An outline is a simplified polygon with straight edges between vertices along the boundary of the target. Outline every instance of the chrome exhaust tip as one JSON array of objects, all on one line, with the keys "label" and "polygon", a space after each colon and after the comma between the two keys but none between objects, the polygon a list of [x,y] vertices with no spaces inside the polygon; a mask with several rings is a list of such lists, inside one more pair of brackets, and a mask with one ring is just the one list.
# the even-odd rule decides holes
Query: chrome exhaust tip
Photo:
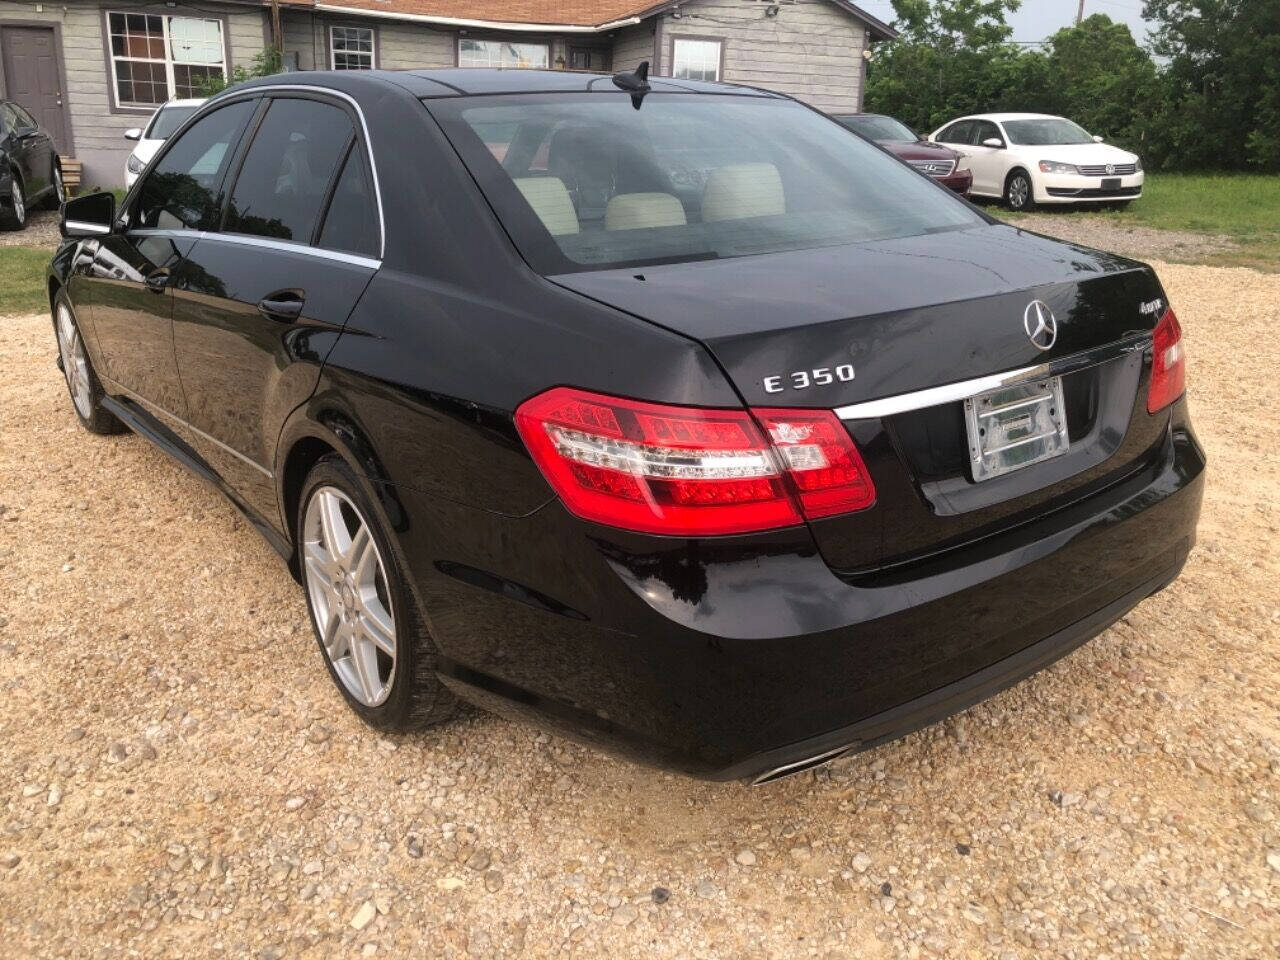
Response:
[{"label": "chrome exhaust tip", "polygon": [[838,758],[856,749],[860,746],[861,741],[854,742],[796,761],[767,770],[750,780],[750,786],[758,786],[773,782],[825,764]]}]

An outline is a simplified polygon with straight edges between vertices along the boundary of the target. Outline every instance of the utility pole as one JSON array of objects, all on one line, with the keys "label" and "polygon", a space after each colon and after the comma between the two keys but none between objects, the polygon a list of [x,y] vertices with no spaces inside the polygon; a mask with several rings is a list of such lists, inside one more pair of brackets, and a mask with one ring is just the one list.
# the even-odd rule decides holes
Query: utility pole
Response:
[{"label": "utility pole", "polygon": [[279,5],[277,0],[271,0],[271,13],[273,41],[273,47],[278,55],[282,58],[283,50],[283,39]]},{"label": "utility pole", "polygon": [[1085,0],[1079,0],[1077,16],[1075,22],[1078,27],[1082,21],[1083,17]]}]

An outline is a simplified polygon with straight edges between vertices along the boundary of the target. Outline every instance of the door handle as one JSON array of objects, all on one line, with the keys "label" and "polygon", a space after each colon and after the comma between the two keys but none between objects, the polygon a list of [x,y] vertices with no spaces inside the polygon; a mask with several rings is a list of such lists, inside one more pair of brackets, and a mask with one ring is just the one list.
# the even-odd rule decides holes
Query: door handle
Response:
[{"label": "door handle", "polygon": [[286,323],[294,321],[301,315],[305,300],[305,291],[297,289],[286,289],[271,293],[258,302],[258,310],[269,319]]},{"label": "door handle", "polygon": [[161,269],[155,271],[147,276],[144,281],[145,285],[151,292],[159,294],[164,292],[169,284],[170,274],[167,269]]}]

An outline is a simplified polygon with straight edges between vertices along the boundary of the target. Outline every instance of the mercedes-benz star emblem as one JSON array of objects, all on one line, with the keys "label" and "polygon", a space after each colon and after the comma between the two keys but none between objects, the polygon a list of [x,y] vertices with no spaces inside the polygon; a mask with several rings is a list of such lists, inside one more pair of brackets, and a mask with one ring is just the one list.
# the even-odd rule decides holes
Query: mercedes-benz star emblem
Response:
[{"label": "mercedes-benz star emblem", "polygon": [[1057,324],[1053,313],[1049,306],[1040,300],[1033,300],[1026,308],[1024,314],[1024,330],[1034,346],[1043,351],[1051,349],[1056,341],[1057,331]]}]

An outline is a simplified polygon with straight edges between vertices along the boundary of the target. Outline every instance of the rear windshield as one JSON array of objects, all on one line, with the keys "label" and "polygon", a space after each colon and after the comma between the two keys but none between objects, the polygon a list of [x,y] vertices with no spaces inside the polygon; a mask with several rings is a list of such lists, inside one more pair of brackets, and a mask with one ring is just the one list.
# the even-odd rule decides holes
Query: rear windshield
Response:
[{"label": "rear windshield", "polygon": [[442,99],[428,103],[528,262],[542,273],[733,257],[895,238],[971,227],[985,222],[978,214],[927,179],[825,117],[791,101],[728,95],[649,94],[637,111],[626,94],[596,94]]},{"label": "rear windshield", "polygon": [[160,140],[165,140],[196,110],[198,106],[169,106],[160,108],[153,118],[145,139]]}]

